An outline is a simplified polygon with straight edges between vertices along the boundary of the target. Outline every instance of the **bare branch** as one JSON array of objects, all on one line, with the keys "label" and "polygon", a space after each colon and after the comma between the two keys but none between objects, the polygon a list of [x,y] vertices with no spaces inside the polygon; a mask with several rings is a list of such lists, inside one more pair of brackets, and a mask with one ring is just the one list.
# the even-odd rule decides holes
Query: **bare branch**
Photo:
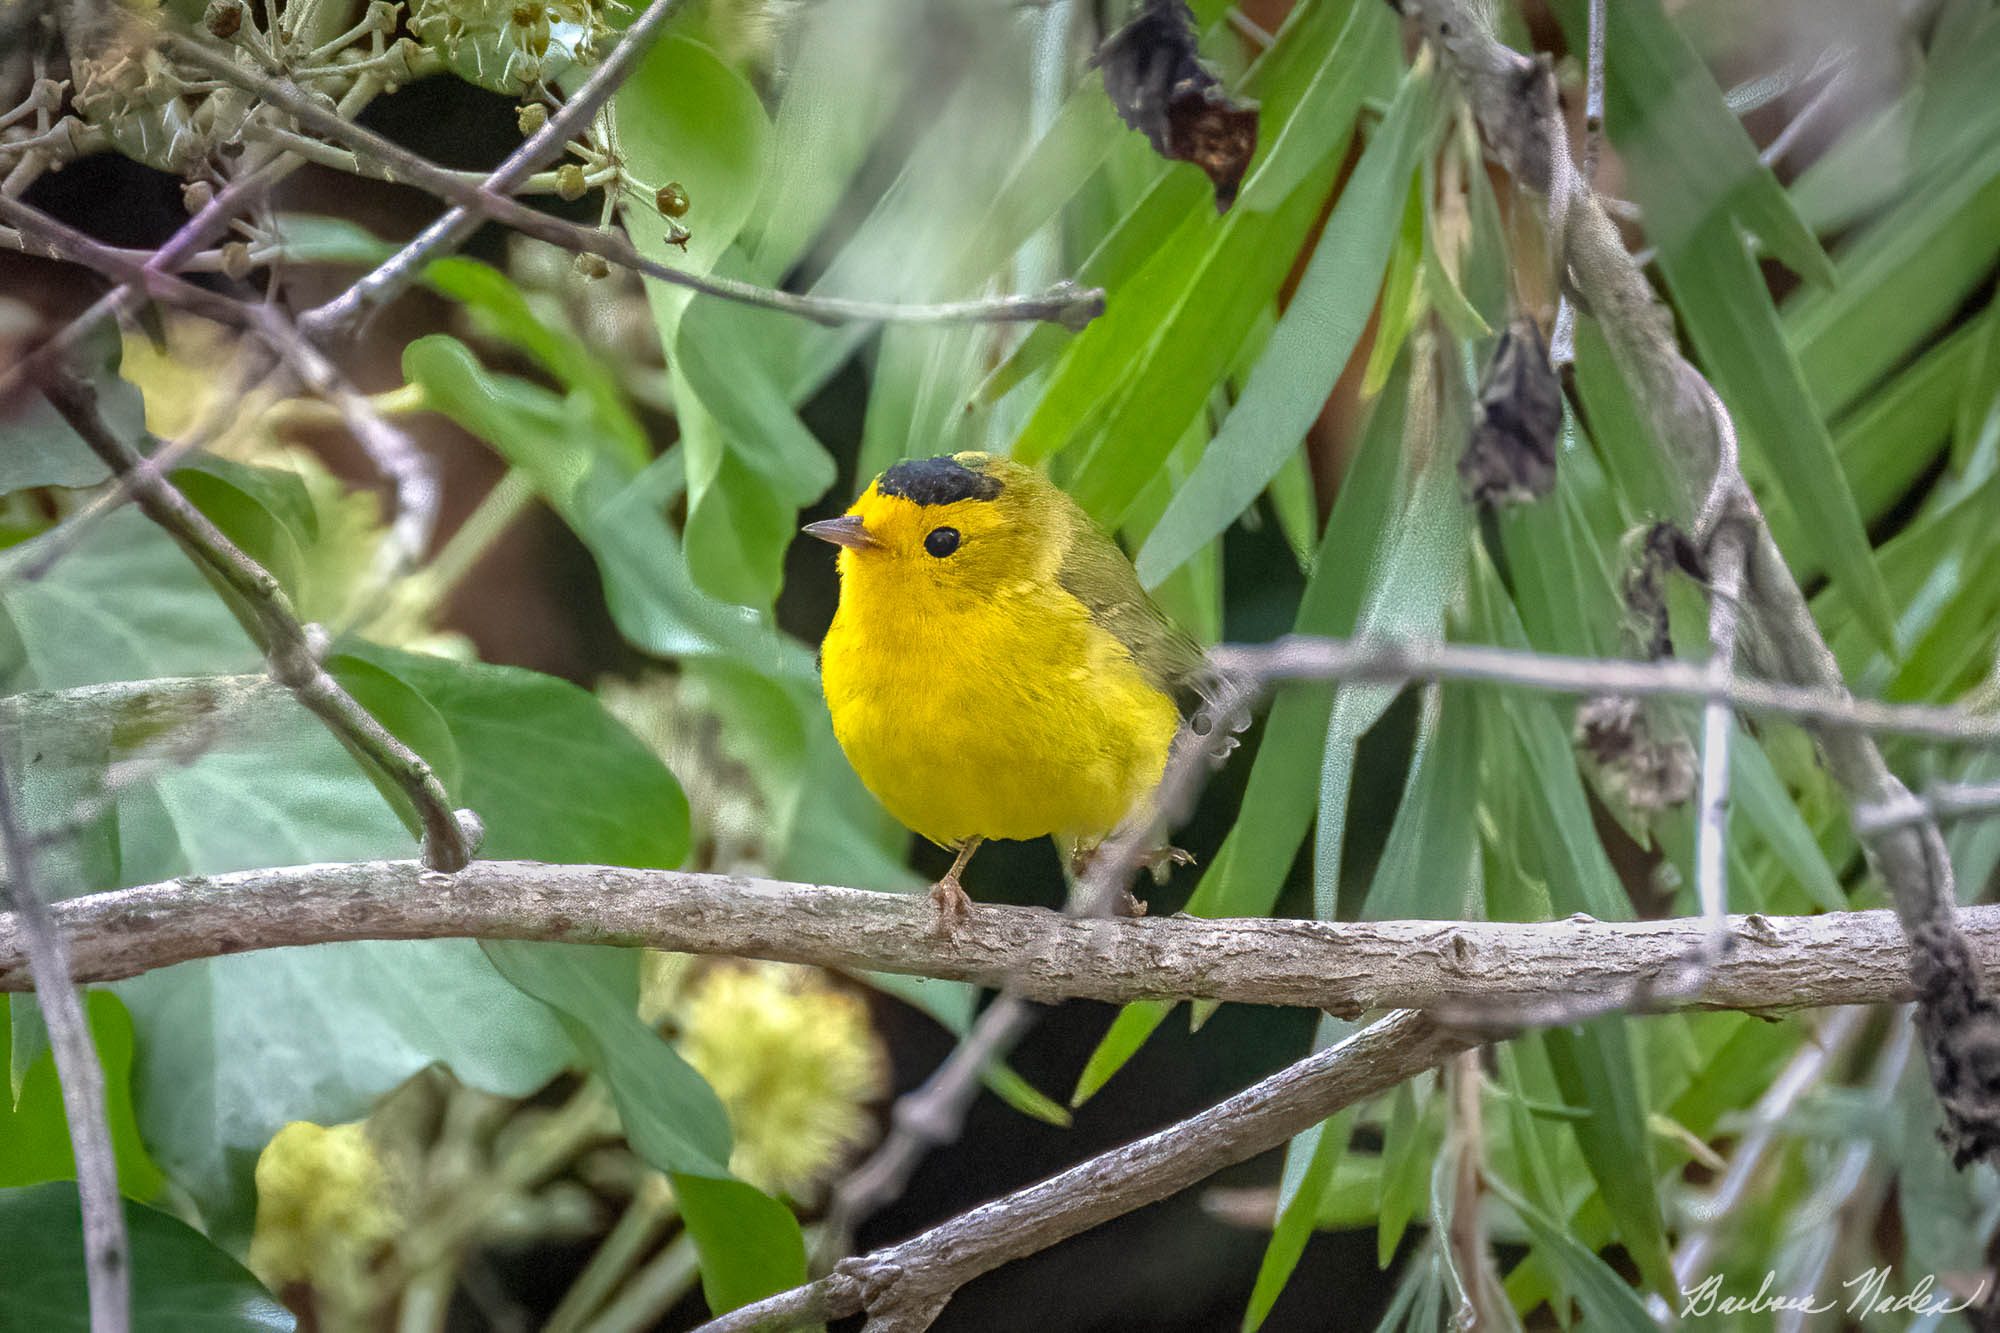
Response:
[{"label": "bare branch", "polygon": [[[697,274],[663,265],[640,254],[622,233],[569,222],[525,205],[488,180],[481,182],[444,168],[324,108],[288,82],[246,68],[223,53],[186,37],[169,39],[174,54],[250,90],[312,130],[380,163],[390,179],[428,191],[455,204],[455,212],[487,218],[569,251],[592,254],[641,274],[707,295],[824,322],[933,322],[1050,321],[1078,328],[1103,311],[1103,291],[1065,285],[1040,296],[1009,296],[925,305],[907,305],[794,294],[716,275]],[[251,131],[270,142],[298,149],[297,135],[270,129]]]},{"label": "bare branch", "polygon": [[1341,639],[1289,636],[1265,645],[1219,647],[1211,655],[1219,670],[1264,680],[1469,681],[1510,685],[1562,694],[1673,697],[1723,702],[1737,709],[1813,723],[1822,734],[1888,733],[1970,745],[2000,744],[2000,719],[1948,707],[1856,700],[1839,686],[1797,685],[1743,678],[1715,679],[1703,664],[1670,660],[1650,661],[1584,658],[1481,645],[1415,642],[1396,639]]},{"label": "bare branch", "polygon": [[1397,1012],[1193,1117],[959,1216],[905,1242],[848,1261],[816,1282],[742,1308],[702,1326],[701,1333],[742,1333],[754,1329],[780,1329],[867,1311],[874,1329],[924,1329],[960,1287],[977,1276],[1184,1189],[1211,1174],[1275,1146],[1346,1106],[1401,1082],[1474,1044],[1417,1013]]},{"label": "bare branch", "polygon": [[145,469],[143,458],[111,432],[102,419],[90,387],[58,371],[44,383],[50,402],[116,477],[132,477],[134,497],[147,514],[242,600],[250,615],[246,625],[266,656],[273,678],[288,689],[336,735],[401,789],[423,825],[423,857],[434,870],[456,870],[469,862],[477,840],[476,819],[470,812],[453,813],[446,790],[427,763],[380,724],[325,670],[281,586],[168,482]]},{"label": "bare branch", "polygon": [[[932,935],[933,908],[924,897],[689,872],[481,860],[448,877],[406,860],[292,867],[178,880],[69,900],[55,906],[80,981],[108,981],[195,959],[253,950],[355,940],[471,937],[631,945],[970,981],[1045,1002],[1077,997],[1109,1002],[1192,999],[1323,1008],[1348,1016],[1383,1008],[1465,1009],[1525,1007],[1672,971],[1703,936],[1699,919],[1603,923],[1583,916],[1536,924],[1433,921],[1346,923],[1283,919],[1081,918],[1033,908],[978,904],[951,936]],[[1677,1006],[1774,1012],[1817,1006],[1892,1002],[1910,998],[1909,953],[1890,911],[1878,910],[1795,917],[1731,916],[1735,944],[1697,995],[1674,1000]],[[2000,972],[2000,905],[1966,911],[1971,954],[1984,973]],[[29,986],[19,922],[0,916],[0,991]]]},{"label": "bare branch", "polygon": [[0,849],[5,855],[3,894],[10,907],[8,935],[18,946],[26,976],[34,981],[57,1072],[77,1173],[92,1333],[123,1333],[130,1325],[129,1258],[123,1209],[105,1103],[104,1076],[77,987],[70,981],[71,963],[64,936],[38,886],[32,849],[21,821],[5,759],[5,737],[0,735]]},{"label": "bare branch", "polygon": [[[651,0],[576,92],[487,177],[487,190],[504,197],[563,153],[570,140],[584,132],[598,112],[636,68],[682,0]],[[326,304],[302,317],[301,328],[321,344],[354,333],[363,315],[401,293],[417,278],[424,264],[463,245],[487,217],[485,209],[456,204],[396,254]]]}]

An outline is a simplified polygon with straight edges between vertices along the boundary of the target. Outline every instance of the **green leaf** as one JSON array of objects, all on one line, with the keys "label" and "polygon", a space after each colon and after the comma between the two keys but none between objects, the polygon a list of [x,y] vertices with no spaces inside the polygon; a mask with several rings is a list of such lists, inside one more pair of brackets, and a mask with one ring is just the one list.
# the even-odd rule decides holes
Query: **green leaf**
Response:
[{"label": "green leaf", "polygon": [[[20,1010],[32,1007],[31,995],[0,996],[0,1005],[11,1001],[17,1040],[27,1058],[12,1104],[0,1104],[0,1188],[75,1178],[74,1161],[54,1060],[45,1044],[20,1044]],[[114,994],[94,989],[85,996],[92,1041],[104,1073],[105,1104],[121,1191],[130,1198],[146,1201],[159,1193],[164,1179],[141,1143],[132,1104],[131,1071],[134,1054],[134,1029],[131,1015]]]},{"label": "green leaf", "polygon": [[1232,412],[1135,560],[1143,582],[1150,587],[1220,533],[1268,486],[1323,406],[1373,308],[1412,172],[1434,137],[1438,99],[1433,82],[1410,75],[1341,194],[1299,285]]},{"label": "green leaf", "polygon": [[1791,355],[1759,271],[1727,218],[1699,227],[1684,246],[1662,248],[1659,263],[1702,360],[1731,411],[1749,464],[1784,482],[1786,495],[1799,514],[1807,551],[1854,596],[1865,625],[1886,650],[1895,645],[1894,609],[1874,560],[1860,513],[1796,359]]},{"label": "green leaf", "polygon": [[1254,1286],[1241,1325],[1243,1333],[1253,1333],[1263,1325],[1296,1268],[1313,1231],[1321,1225],[1322,1205],[1344,1158],[1359,1108],[1351,1107],[1298,1136],[1288,1148],[1286,1170],[1280,1185],[1276,1223],[1259,1266]]},{"label": "green leaf", "polygon": [[1489,1177],[1489,1187],[1517,1213],[1533,1234],[1540,1253],[1556,1268],[1583,1308],[1588,1327],[1645,1333],[1656,1326],[1636,1293],[1604,1260],[1577,1240],[1563,1223],[1552,1217],[1499,1180]]},{"label": "green leaf", "polygon": [[1124,1006],[1086,1062],[1070,1099],[1071,1108],[1079,1107],[1099,1090],[1139,1049],[1175,1007],[1173,1003],[1162,1001],[1137,1001]]},{"label": "green leaf", "polygon": [[[248,1237],[253,1201],[250,1173],[257,1151],[288,1120],[334,1122],[360,1116],[378,1095],[426,1066],[442,1062],[475,1087],[518,1096],[533,1091],[565,1064],[570,1044],[543,1010],[500,978],[469,941],[408,941],[260,952],[187,963],[116,984],[130,1010],[142,1059],[133,1069],[133,1099],[141,1137],[164,1172],[197,1204],[214,1235],[234,1242]],[[409,856],[409,837],[347,752],[302,708],[286,700],[267,716],[237,719],[216,746],[189,765],[168,767],[116,798],[117,858],[107,877],[75,887],[95,889],[268,866]],[[256,669],[256,655],[222,602],[165,534],[130,508],[109,516],[42,581],[0,580],[0,607],[19,634],[23,661],[10,688],[31,682],[46,688]],[[481,1014],[477,1026],[439,1022],[439,1014]],[[32,560],[37,544],[30,541],[8,555]]]},{"label": "green leaf", "polygon": [[1614,1017],[1576,1027],[1551,1029],[1544,1034],[1545,1049],[1565,1101],[1589,1108],[1590,1114],[1571,1123],[1572,1131],[1625,1244],[1648,1284],[1662,1295],[1676,1291],[1667,1250],[1645,1113],[1626,1037],[1627,1025]]},{"label": "green leaf", "polygon": [[1480,777],[1476,693],[1456,686],[1426,693],[1424,722],[1404,792],[1362,909],[1367,919],[1452,919],[1482,915],[1483,896],[1478,881],[1477,802]]},{"label": "green leaf", "polygon": [[[1446,611],[1462,578],[1467,524],[1455,469],[1445,465],[1445,442],[1463,434],[1462,411],[1439,423],[1437,406],[1413,401],[1403,450],[1425,469],[1415,477],[1409,500],[1399,516],[1386,559],[1371,572],[1366,603],[1358,618],[1354,635],[1422,643],[1442,640]],[[1321,762],[1314,868],[1314,912],[1322,920],[1337,919],[1348,806],[1358,742],[1402,691],[1397,683],[1342,683],[1337,687]],[[1412,394],[1419,397],[1435,379],[1412,376]],[[1413,350],[1414,359],[1430,355],[1421,342]],[[1464,397],[1453,393],[1445,400],[1463,406]]]},{"label": "green leaf", "polygon": [[[771,128],[755,89],[704,45],[679,35],[658,40],[613,97],[607,114],[611,141],[627,176],[619,202],[619,216],[639,253],[657,262],[693,273],[707,273],[715,266],[753,212],[762,188]],[[679,321],[692,295],[688,288],[649,278],[644,280],[664,349],[676,348]],[[685,250],[669,244],[667,220],[657,211],[655,193],[671,181],[683,185],[691,204],[683,223],[691,234]]]},{"label": "green leaf", "polygon": [[677,1172],[671,1176],[675,1203],[694,1243],[699,1258],[704,1293],[712,1313],[717,1315],[807,1282],[807,1257],[802,1233],[789,1207],[742,1182]]},{"label": "green leaf", "polygon": [[731,1138],[725,1108],[707,1084],[671,1046],[637,1016],[639,954],[635,951],[593,946],[487,940],[483,945],[487,956],[510,982],[550,1007],[572,1038],[586,1065],[605,1079],[634,1150],[658,1169],[727,1178]]},{"label": "green leaf", "polygon": [[[245,1268],[194,1229],[167,1214],[129,1201],[124,1208],[128,1236],[133,1327],[152,1333],[271,1333],[295,1328],[296,1320]],[[81,1212],[75,1185],[56,1181],[27,1188],[0,1190],[0,1326],[56,1333],[89,1329]]]},{"label": "green leaf", "polygon": [[1421,1211],[1428,1189],[1428,1178],[1442,1138],[1442,1125],[1429,1098],[1418,1099],[1415,1079],[1401,1083],[1390,1097],[1384,1127],[1377,1235],[1377,1267],[1386,1269],[1394,1257],[1410,1220]]},{"label": "green leaf", "polygon": [[[1324,685],[1295,685],[1278,691],[1262,733],[1237,820],[1184,908],[1190,915],[1212,917],[1261,915],[1270,913],[1316,812],[1314,770],[1323,748],[1333,701]],[[1406,459],[1401,447],[1407,395],[1407,367],[1398,370],[1364,428],[1357,455],[1339,492],[1294,621],[1296,633],[1338,635],[1350,633],[1361,610],[1365,584],[1352,571],[1372,569],[1386,559],[1396,535],[1395,517]],[[1126,1005],[1089,1059],[1070,1102],[1079,1106],[1117,1072],[1173,1008],[1157,1001]]]},{"label": "green leaf", "polygon": [[[1731,217],[1763,241],[1769,252],[1810,282],[1830,288],[1835,280],[1832,265],[1771,171],[1758,160],[1756,149],[1705,65],[1657,0],[1625,0],[1606,10],[1606,115],[1610,134],[1628,168],[1630,186],[1645,212],[1648,237],[1664,251],[1705,245],[1701,234],[1727,233]],[[1556,7],[1566,33],[1580,51],[1588,33],[1583,5],[1567,3]]]},{"label": "green leaf", "polygon": [[826,492],[837,478],[834,461],[793,410],[786,390],[765,370],[759,335],[774,317],[715,301],[690,309],[680,322],[672,365],[686,458],[688,505],[684,534],[690,572],[699,587],[720,600],[765,609],[776,600],[786,553],[797,530],[799,510]]},{"label": "green leaf", "polygon": [[277,214],[272,222],[273,234],[285,262],[301,264],[336,264],[373,267],[388,259],[397,248],[360,224],[348,219],[323,215],[285,212]]},{"label": "green leaf", "polygon": [[[680,864],[689,849],[689,817],[686,799],[677,782],[651,750],[608,714],[594,696],[564,681],[525,669],[412,654],[371,644],[350,644],[349,655],[383,670],[421,696],[447,728],[461,776],[452,796],[479,813],[488,830],[481,851],[488,858],[666,868]],[[398,731],[404,741],[429,757],[422,747],[439,743],[435,732]],[[398,713],[382,720],[398,730],[409,715]]]},{"label": "green leaf", "polygon": [[[0,426],[6,444],[0,448],[0,495],[30,487],[50,486],[76,488],[99,485],[110,477],[107,468],[38,391],[28,392],[22,405],[9,404]],[[98,406],[114,436],[144,449],[144,409],[138,389],[117,375],[122,344],[115,324],[109,322],[74,354],[74,362],[96,390]]]}]

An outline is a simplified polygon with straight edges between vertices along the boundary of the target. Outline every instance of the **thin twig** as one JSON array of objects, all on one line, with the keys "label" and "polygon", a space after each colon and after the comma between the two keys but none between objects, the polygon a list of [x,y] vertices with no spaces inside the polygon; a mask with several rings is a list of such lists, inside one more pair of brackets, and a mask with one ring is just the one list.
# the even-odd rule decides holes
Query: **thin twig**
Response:
[{"label": "thin twig", "polygon": [[414,809],[423,828],[422,853],[428,867],[447,873],[468,864],[478,839],[477,818],[468,811],[454,812],[441,782],[427,763],[365,710],[326,670],[278,581],[233,542],[164,478],[144,472],[142,456],[111,432],[96,407],[94,389],[59,372],[45,381],[44,389],[54,407],[115,476],[133,476],[134,497],[148,516],[240,598],[250,614],[246,624],[266,657],[273,678],[288,689],[332,731],[396,785]]},{"label": "thin twig", "polygon": [[1275,1146],[1337,1111],[1433,1066],[1474,1044],[1417,1013],[1397,1012],[1193,1117],[943,1223],[903,1243],[846,1261],[825,1278],[745,1307],[702,1326],[701,1333],[744,1333],[752,1329],[776,1330],[867,1311],[873,1328],[924,1329],[958,1289],[977,1276],[1190,1186],[1213,1173]]},{"label": "thin twig", "polygon": [[[1455,1026],[1463,1013],[1527,1011],[1676,971],[1707,929],[1697,918],[1606,923],[1586,917],[1531,923],[1448,921],[1335,922],[1258,918],[1076,918],[1046,909],[978,904],[949,936],[931,933],[935,910],[925,897],[681,871],[482,860],[447,878],[410,861],[373,861],[270,869],[184,879],[65,901],[52,909],[68,937],[77,980],[116,980],[194,959],[265,949],[357,940],[471,938],[616,944],[966,981],[1047,1002],[1076,997],[1106,1002],[1195,999],[1327,1009],[1349,1017],[1382,1008],[1439,1009]],[[1874,910],[1796,916],[1731,916],[1735,942],[1698,995],[1676,997],[1670,1007],[1782,1012],[1805,1007],[1890,1002],[1910,998],[1909,950],[1890,911]],[[1966,909],[1970,957],[1983,973],[2000,972],[2000,904]],[[0,991],[30,985],[19,923],[0,915]],[[22,711],[34,717],[38,697],[29,695]]]},{"label": "thin twig", "polygon": [[[1594,189],[1604,136],[1606,0],[1589,0],[1587,19],[1586,93],[1583,154],[1581,172],[1585,186]],[[1550,344],[1551,362],[1558,370],[1574,360],[1574,331],[1576,310],[1567,290],[1567,283],[1562,281],[1557,314]],[[1558,277],[1562,277],[1563,256],[1560,252],[1554,256]]]},{"label": "thin twig", "polygon": [[130,1326],[129,1262],[124,1214],[106,1108],[104,1076],[78,989],[71,981],[71,963],[66,941],[37,882],[34,855],[21,820],[5,756],[7,737],[0,735],[0,851],[4,851],[4,894],[11,910],[11,935],[17,937],[27,976],[34,982],[55,1064],[77,1175],[92,1333],[124,1333]]},{"label": "thin twig", "polygon": [[[1576,696],[1623,695],[1721,701],[1737,709],[1813,723],[1823,732],[1904,734],[1953,743],[1987,746],[2000,742],[2000,720],[1949,707],[1857,700],[1833,686],[1806,686],[1737,677],[1722,682],[1712,678],[1704,664],[1671,660],[1651,661],[1584,658],[1482,645],[1414,642],[1396,639],[1340,639],[1291,636],[1266,645],[1218,647],[1211,655],[1219,670],[1258,680],[1469,681],[1502,684]],[[1751,558],[1761,561],[1766,553],[1760,548]]]},{"label": "thin twig", "polygon": [[[1039,296],[1007,296],[923,305],[907,305],[790,293],[720,276],[699,274],[661,264],[639,253],[623,233],[571,223],[521,203],[492,182],[470,180],[323,108],[289,83],[249,69],[190,38],[172,38],[175,54],[233,81],[291,115],[303,125],[380,164],[390,178],[453,202],[455,211],[485,217],[569,251],[592,254],[647,276],[714,297],[827,323],[1048,321],[1077,329],[1103,311],[1103,292],[1064,284]],[[279,130],[254,131],[271,142],[294,146],[295,136]]]},{"label": "thin twig", "polygon": [[[1735,728],[1734,711],[1726,700],[1711,696],[1703,706],[1701,760],[1696,809],[1695,883],[1697,900],[1710,931],[1696,961],[1700,974],[1712,968],[1728,945],[1728,850],[1727,837],[1731,744]],[[1709,550],[1709,673],[1715,685],[1724,687],[1733,677],[1737,652],[1740,602],[1746,551],[1745,531],[1726,522],[1716,529]]]},{"label": "thin twig", "polygon": [[1912,795],[1900,803],[1856,807],[1853,814],[1856,833],[1866,838],[1892,830],[1913,827],[1931,821],[1946,822],[2000,813],[2000,783],[1939,783],[1929,788],[1920,796]]}]

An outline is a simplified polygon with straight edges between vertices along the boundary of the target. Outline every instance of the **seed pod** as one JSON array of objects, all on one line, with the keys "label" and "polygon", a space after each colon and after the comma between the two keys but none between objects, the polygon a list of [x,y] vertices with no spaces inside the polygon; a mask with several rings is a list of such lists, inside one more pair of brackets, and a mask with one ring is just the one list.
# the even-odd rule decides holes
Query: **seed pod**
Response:
[{"label": "seed pod", "polygon": [[218,39],[227,40],[235,36],[239,30],[244,16],[243,0],[211,0],[204,13],[203,22],[207,30]]},{"label": "seed pod", "polygon": [[215,193],[213,186],[206,180],[185,181],[182,186],[182,198],[185,210],[191,215],[197,214],[211,202]]},{"label": "seed pod", "polygon": [[221,262],[223,274],[234,280],[242,280],[248,276],[252,267],[249,245],[242,241],[231,241],[221,247]]},{"label": "seed pod", "polygon": [[517,108],[517,128],[524,137],[531,135],[537,131],[547,122],[548,116],[547,106],[539,102],[524,103]]},{"label": "seed pod", "polygon": [[556,192],[561,199],[572,202],[582,198],[589,191],[584,169],[577,163],[566,163],[557,170],[556,181]]},{"label": "seed pod", "polygon": [[1210,176],[1217,211],[1228,210],[1257,145],[1258,105],[1231,96],[1198,55],[1192,14],[1183,0],[1144,0],[1136,16],[1104,40],[1090,63],[1101,70],[1106,95],[1126,125],[1145,134],[1156,152],[1168,160],[1190,162]]},{"label": "seed pod", "polygon": [[656,197],[656,207],[662,215],[673,218],[684,216],[690,209],[690,199],[684,187],[677,181],[672,181],[659,188]]},{"label": "seed pod", "polygon": [[573,266],[578,275],[590,280],[606,278],[610,272],[610,266],[604,258],[598,255],[586,252],[577,254]]},{"label": "seed pod", "polygon": [[1547,343],[1534,319],[1518,315],[1503,329],[1482,382],[1469,441],[1458,467],[1467,502],[1490,508],[1529,502],[1550,494],[1555,484],[1558,438],[1562,422],[1562,388],[1548,356]]}]

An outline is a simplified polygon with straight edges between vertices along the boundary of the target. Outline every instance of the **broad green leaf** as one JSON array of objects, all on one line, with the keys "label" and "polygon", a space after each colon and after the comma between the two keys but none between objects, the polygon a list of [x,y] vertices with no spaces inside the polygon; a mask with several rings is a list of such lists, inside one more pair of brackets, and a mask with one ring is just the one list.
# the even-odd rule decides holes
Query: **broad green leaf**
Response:
[{"label": "broad green leaf", "polygon": [[[21,394],[19,402],[6,404],[0,415],[0,496],[24,488],[47,486],[73,488],[96,486],[109,478],[108,470],[38,391]],[[117,375],[122,345],[115,325],[108,325],[77,350],[73,363],[95,388],[99,409],[115,436],[138,445],[144,434],[144,408],[137,388]]]},{"label": "broad green leaf", "polygon": [[636,950],[513,941],[486,941],[482,948],[507,980],[550,1007],[574,1041],[585,1065],[605,1078],[633,1149],[658,1169],[726,1179],[731,1140],[726,1110],[708,1085],[679,1054],[637,1015],[639,954]]},{"label": "broad green leaf", "polygon": [[[133,1328],[157,1333],[289,1333],[297,1321],[240,1263],[197,1231],[169,1214],[127,1201],[124,1214],[128,1237]],[[0,1326],[44,1333],[81,1333],[90,1328],[80,1207],[76,1187],[65,1181],[0,1191]]]},{"label": "broad green leaf", "polygon": [[[479,812],[488,829],[481,853],[489,858],[670,868],[687,855],[688,805],[677,782],[649,749],[607,713],[598,699],[563,680],[518,668],[407,653],[357,642],[350,654],[382,669],[421,695],[448,729],[461,776],[453,797]],[[415,748],[435,738],[413,733],[402,737]]]},{"label": "broad green leaf", "polygon": [[[442,1061],[468,1084],[517,1096],[533,1091],[562,1066],[570,1045],[542,1009],[502,980],[468,940],[342,944],[188,962],[116,984],[131,1012],[141,1059],[134,1068],[133,1100],[142,1139],[163,1171],[199,1208],[213,1235],[233,1242],[248,1236],[252,1204],[250,1172],[257,1151],[288,1120],[334,1122],[362,1115],[375,1097],[422,1068]],[[410,838],[350,756],[304,708],[285,702],[271,716],[240,720],[200,759],[119,793],[117,876],[93,889],[268,866],[409,856]],[[256,668],[254,652],[225,607],[172,541],[133,509],[110,515],[41,582],[0,581],[0,601],[20,637],[26,673],[43,688]],[[439,1014],[481,1013],[478,1026],[439,1022]],[[33,541],[17,553],[32,560]]]},{"label": "broad green leaf", "polygon": [[[639,252],[658,263],[695,273],[708,273],[720,259],[756,207],[769,149],[770,126],[755,89],[704,45],[680,35],[659,39],[612,98],[607,118],[611,141],[628,176],[619,201],[619,217]],[[675,348],[679,321],[692,295],[688,288],[649,278],[644,280],[664,348]],[[683,222],[691,234],[685,250],[669,244],[667,221],[656,209],[656,192],[671,181],[681,184],[691,203]]]},{"label": "broad green leaf", "polygon": [[[570,410],[587,410],[592,428],[569,433],[586,445],[610,452],[628,468],[637,470],[652,457],[645,431],[633,415],[616,378],[598,353],[568,329],[542,321],[510,277],[495,268],[458,255],[427,264],[422,278],[427,288],[464,306],[476,316],[482,331],[517,347],[548,370],[570,392]],[[568,435],[550,440],[550,447],[568,447],[575,441]]]},{"label": "broad green leaf", "polygon": [[397,248],[357,222],[345,218],[316,214],[281,212],[272,219],[271,230],[285,262],[301,264],[334,264],[372,267],[386,261]]},{"label": "broad green leaf", "polygon": [[805,1242],[796,1220],[788,1207],[743,1182],[681,1172],[671,1175],[675,1203],[695,1245],[700,1263],[704,1294],[712,1313],[718,1315],[780,1291],[804,1284],[808,1279]]},{"label": "broad green leaf", "polygon": [[[74,1159],[52,1054],[43,1043],[33,1050],[14,1098],[0,1105],[0,1188],[74,1179]],[[121,1191],[130,1198],[147,1201],[159,1193],[164,1180],[141,1143],[132,1104],[131,1069],[134,1056],[134,1030],[131,1016],[115,995],[94,989],[85,995],[92,1041],[104,1073],[105,1108],[111,1134]],[[31,995],[0,996],[0,1005],[16,1010],[29,1007]]]}]

